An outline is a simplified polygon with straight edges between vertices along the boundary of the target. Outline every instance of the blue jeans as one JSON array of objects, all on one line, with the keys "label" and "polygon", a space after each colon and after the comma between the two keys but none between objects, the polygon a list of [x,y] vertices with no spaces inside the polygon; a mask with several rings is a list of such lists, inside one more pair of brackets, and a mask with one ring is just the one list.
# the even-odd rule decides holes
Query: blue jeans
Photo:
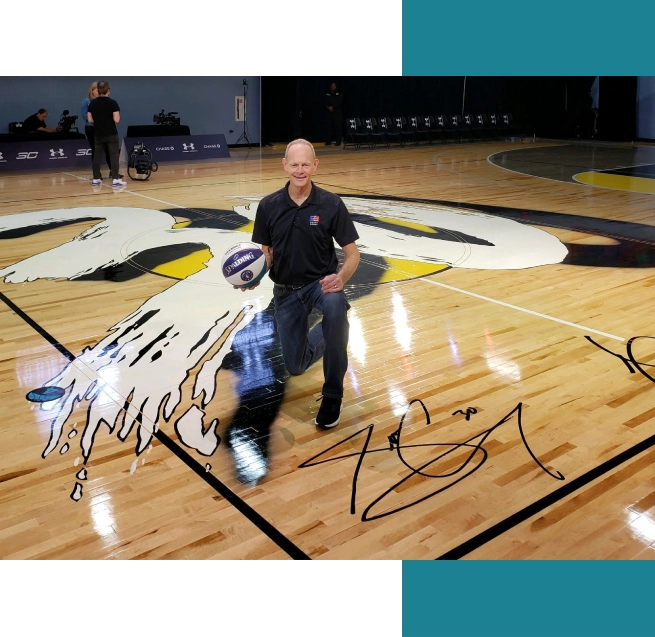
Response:
[{"label": "blue jeans", "polygon": [[[274,286],[274,299],[275,315],[285,366],[290,374],[297,375],[306,371],[310,365],[323,357],[324,376],[325,380],[322,390],[323,396],[339,399],[343,398],[343,381],[348,367],[347,348],[349,336],[349,325],[346,312],[350,307],[343,291],[334,293],[323,293],[320,282],[316,281],[298,290],[284,289]],[[311,312],[316,306],[323,315],[322,321],[309,331],[309,317]]]}]

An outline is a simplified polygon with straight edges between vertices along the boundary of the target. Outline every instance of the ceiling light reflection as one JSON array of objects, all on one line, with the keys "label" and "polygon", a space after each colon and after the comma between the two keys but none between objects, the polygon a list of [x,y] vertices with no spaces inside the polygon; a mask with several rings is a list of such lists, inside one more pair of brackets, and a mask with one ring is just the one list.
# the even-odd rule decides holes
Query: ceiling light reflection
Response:
[{"label": "ceiling light reflection", "polygon": [[453,360],[457,365],[461,365],[461,359],[460,359],[456,340],[448,330],[448,340],[451,352],[451,356]]},{"label": "ceiling light reflection", "polygon": [[364,365],[366,360],[366,353],[367,347],[364,335],[361,321],[355,310],[351,308],[349,315],[350,330],[349,341],[349,348],[355,360],[362,365]]},{"label": "ceiling light reflection", "polygon": [[91,498],[90,509],[94,529],[99,536],[103,537],[116,532],[114,527],[115,521],[113,515],[113,508],[111,502],[111,498],[104,494],[101,496]]},{"label": "ceiling light reflection", "polygon": [[485,352],[484,355],[489,370],[502,376],[512,383],[521,381],[521,373],[519,365],[515,362],[507,359],[500,355],[496,355]]},{"label": "ceiling light reflection", "polygon": [[392,410],[393,415],[398,417],[403,415],[406,411],[408,406],[408,401],[403,391],[394,384],[389,384],[388,387],[389,400]]},{"label": "ceiling light reflection", "polygon": [[488,350],[483,355],[486,360],[488,368],[493,372],[497,373],[504,377],[512,383],[521,381],[521,373],[519,365],[515,362],[510,360],[499,354],[495,354],[493,339],[485,327],[485,338],[487,342]]},{"label": "ceiling light reflection", "polygon": [[649,514],[645,513],[632,520],[628,525],[631,529],[635,531],[639,538],[649,545],[655,541],[655,520],[653,520]]},{"label": "ceiling light reflection", "polygon": [[396,338],[401,348],[405,352],[409,352],[411,347],[412,329],[408,326],[407,315],[402,298],[397,292],[394,292],[392,296],[392,302],[394,309],[392,316],[395,326],[396,334]]}]

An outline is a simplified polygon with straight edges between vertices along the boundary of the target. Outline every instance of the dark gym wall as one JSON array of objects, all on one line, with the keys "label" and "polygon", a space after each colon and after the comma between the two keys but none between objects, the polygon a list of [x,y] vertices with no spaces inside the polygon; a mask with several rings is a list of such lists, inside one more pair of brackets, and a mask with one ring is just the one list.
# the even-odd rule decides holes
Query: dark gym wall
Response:
[{"label": "dark gym wall", "polygon": [[[324,97],[330,83],[335,80],[344,95],[344,117],[384,116],[436,114],[461,114],[465,77],[409,77],[262,77],[262,135],[264,143],[289,141],[301,135],[313,142],[322,142],[325,128],[325,112]],[[577,77],[546,76],[512,77],[466,77],[464,108],[465,113],[511,112],[517,125],[525,135],[567,139],[585,136],[584,128],[589,119],[591,106],[590,91],[595,78],[591,76]],[[636,107],[636,78],[601,78],[600,103],[601,139],[633,139]],[[619,122],[614,119],[618,111],[629,114]]]}]

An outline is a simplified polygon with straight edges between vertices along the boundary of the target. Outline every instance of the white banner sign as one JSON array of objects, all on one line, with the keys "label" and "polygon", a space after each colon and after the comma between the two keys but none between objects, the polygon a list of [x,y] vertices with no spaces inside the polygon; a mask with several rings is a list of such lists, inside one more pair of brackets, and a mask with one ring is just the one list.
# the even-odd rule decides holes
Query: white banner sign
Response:
[{"label": "white banner sign", "polygon": [[245,120],[245,100],[244,96],[235,96],[235,121],[241,122]]}]

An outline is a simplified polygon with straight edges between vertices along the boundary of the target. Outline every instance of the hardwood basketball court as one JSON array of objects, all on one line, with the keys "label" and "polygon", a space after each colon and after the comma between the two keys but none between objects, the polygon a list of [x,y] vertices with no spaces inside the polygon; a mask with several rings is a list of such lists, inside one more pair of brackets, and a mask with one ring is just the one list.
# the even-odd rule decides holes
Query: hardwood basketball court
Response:
[{"label": "hardwood basketball court", "polygon": [[342,195],[359,229],[362,263],[347,292],[351,303],[349,365],[341,424],[330,432],[318,431],[313,423],[322,381],[320,364],[301,376],[287,377],[275,336],[270,283],[244,294],[227,286],[220,273],[220,256],[230,245],[249,238],[258,199],[283,185],[282,148],[232,151],[232,160],[161,166],[148,182],[131,182],[120,193],[107,186],[92,189],[89,170],[0,176],[0,385],[4,415],[1,426],[0,553],[3,558],[486,559],[648,559],[654,555],[655,459],[655,331],[652,326],[655,255],[652,191],[655,150],[649,146],[525,142],[468,144],[369,151],[319,149],[318,185]]}]

